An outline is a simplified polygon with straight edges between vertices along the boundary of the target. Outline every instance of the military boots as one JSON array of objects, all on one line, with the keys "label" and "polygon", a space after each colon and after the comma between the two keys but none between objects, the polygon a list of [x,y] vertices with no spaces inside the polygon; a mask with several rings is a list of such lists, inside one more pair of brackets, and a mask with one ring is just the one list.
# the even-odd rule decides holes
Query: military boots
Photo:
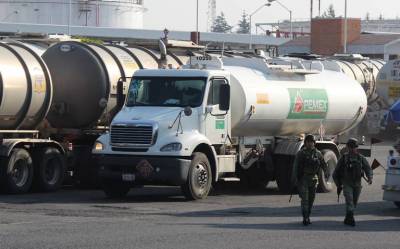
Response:
[{"label": "military boots", "polygon": [[355,224],[356,226],[354,216],[353,212],[348,212],[346,215],[344,222],[345,225],[353,226],[354,228]]},{"label": "military boots", "polygon": [[309,214],[308,214],[304,212],[303,215],[303,224],[304,226],[308,226],[308,225],[312,224],[309,217]]}]

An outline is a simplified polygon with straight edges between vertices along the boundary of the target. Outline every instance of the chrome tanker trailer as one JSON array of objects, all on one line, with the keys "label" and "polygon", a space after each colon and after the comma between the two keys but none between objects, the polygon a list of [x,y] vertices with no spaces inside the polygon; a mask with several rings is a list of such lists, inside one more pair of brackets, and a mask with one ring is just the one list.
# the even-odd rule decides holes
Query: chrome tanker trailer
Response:
[{"label": "chrome tanker trailer", "polygon": [[387,96],[383,95],[378,91],[380,84],[378,79],[378,74],[385,64],[384,60],[366,58],[356,54],[340,54],[329,57],[322,57],[315,55],[292,54],[287,57],[272,60],[272,63],[288,65],[301,68],[311,68],[317,70],[329,70],[343,73],[360,83],[367,96],[368,104],[367,112],[363,121],[358,126],[344,134],[339,139],[341,142],[346,141],[350,137],[357,137],[361,140],[365,137],[372,138],[385,137],[385,133],[383,133],[380,127],[382,118],[387,109],[385,102],[387,102]]},{"label": "chrome tanker trailer", "polygon": [[[116,86],[118,81],[126,81],[136,70],[146,68],[158,68],[160,60],[157,56],[157,52],[140,47],[129,48],[115,45],[88,44],[72,41],[55,43],[43,52],[34,51],[31,46],[16,42],[0,43],[0,136],[1,140],[0,151],[1,189],[11,193],[24,193],[34,185],[45,191],[56,190],[62,184],[66,170],[79,182],[89,182],[96,179],[90,159],[91,149],[96,138],[105,131],[117,110],[116,96],[117,90]],[[168,54],[166,63],[175,66],[181,64]]]},{"label": "chrome tanker trailer", "polygon": [[326,135],[324,139],[317,142],[317,146],[322,152],[329,166],[329,173],[320,171],[320,190],[325,192],[332,191],[332,172],[339,156],[339,151],[335,143],[328,137],[343,133],[357,125],[363,118],[367,109],[367,98],[363,89],[358,82],[341,73],[325,70],[293,69],[289,67],[268,65],[261,59],[205,57],[192,57],[189,64],[180,70],[140,70],[135,73],[130,85],[125,105],[112,121],[110,132],[99,137],[92,151],[100,166],[100,174],[106,194],[113,197],[125,195],[133,185],[156,184],[181,186],[184,195],[189,199],[201,199],[206,198],[213,182],[236,179],[258,186],[264,186],[269,181],[276,180],[280,189],[284,191],[290,190],[290,180],[294,156],[303,145],[302,136],[309,133],[316,134],[323,128]]}]

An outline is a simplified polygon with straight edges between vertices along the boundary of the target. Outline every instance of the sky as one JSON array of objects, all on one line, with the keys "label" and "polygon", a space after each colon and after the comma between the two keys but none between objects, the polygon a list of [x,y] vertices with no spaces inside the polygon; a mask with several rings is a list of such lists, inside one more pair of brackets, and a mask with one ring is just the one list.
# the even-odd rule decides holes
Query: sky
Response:
[{"label": "sky", "polygon": [[[196,27],[196,0],[144,0],[147,10],[144,16],[144,29],[156,29],[158,30],[166,28],[170,30],[195,31]],[[366,13],[370,13],[371,19],[377,19],[381,13],[385,19],[400,17],[400,0],[348,0],[348,15],[351,17],[358,17],[365,18]],[[217,14],[224,12],[229,24],[235,27],[243,12],[251,13],[268,1],[266,0],[217,0]],[[265,7],[258,12],[253,17],[253,23],[270,23],[289,19],[289,12],[276,3],[269,7]],[[309,19],[310,13],[310,0],[281,0],[279,1],[293,11],[293,20],[302,20]],[[199,0],[199,21],[200,31],[207,31],[207,16],[208,0]],[[344,12],[345,0],[321,0],[321,12],[325,11],[331,3],[333,4],[336,14],[344,16]],[[318,14],[318,0],[314,0],[314,14]]]}]

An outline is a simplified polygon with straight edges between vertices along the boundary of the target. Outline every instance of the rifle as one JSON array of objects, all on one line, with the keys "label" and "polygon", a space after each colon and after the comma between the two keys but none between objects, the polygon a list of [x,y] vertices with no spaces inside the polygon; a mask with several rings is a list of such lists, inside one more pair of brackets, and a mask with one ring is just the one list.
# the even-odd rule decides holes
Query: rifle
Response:
[{"label": "rifle", "polygon": [[296,187],[292,186],[294,185],[292,183],[290,187],[291,195],[290,193],[289,204],[291,202],[293,195],[294,192],[295,194]]},{"label": "rifle", "polygon": [[343,189],[342,186],[338,186],[337,189],[337,194],[338,198],[337,201],[339,204],[340,199],[340,195]]}]

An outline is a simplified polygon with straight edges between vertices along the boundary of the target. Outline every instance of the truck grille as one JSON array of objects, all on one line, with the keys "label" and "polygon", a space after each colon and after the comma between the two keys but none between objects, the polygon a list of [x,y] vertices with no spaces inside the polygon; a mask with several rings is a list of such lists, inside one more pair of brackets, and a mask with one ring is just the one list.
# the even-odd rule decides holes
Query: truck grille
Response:
[{"label": "truck grille", "polygon": [[118,147],[148,147],[154,144],[154,134],[152,125],[111,125],[111,145]]}]

